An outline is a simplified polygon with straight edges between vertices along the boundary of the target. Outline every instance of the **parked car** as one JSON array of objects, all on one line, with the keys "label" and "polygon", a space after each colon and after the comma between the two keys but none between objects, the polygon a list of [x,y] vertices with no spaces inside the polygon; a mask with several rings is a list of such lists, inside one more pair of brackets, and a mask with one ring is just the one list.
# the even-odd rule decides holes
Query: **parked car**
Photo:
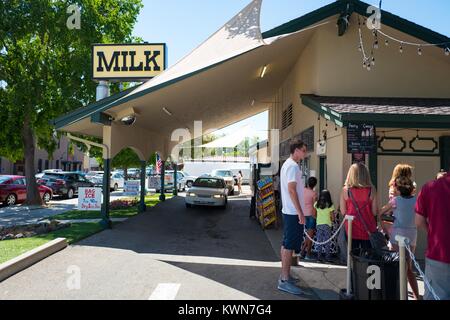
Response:
[{"label": "parked car", "polygon": [[47,169],[35,175],[36,179],[42,178],[45,173],[58,172],[62,172],[62,170],[60,169]]},{"label": "parked car", "polygon": [[[186,185],[183,174],[181,172],[177,171],[177,183],[178,187],[177,190],[179,191],[183,191],[186,189]],[[169,181],[168,187],[167,185],[165,188],[169,190],[173,190],[173,185],[174,183],[172,178],[170,183]],[[173,176],[174,172],[173,170],[166,170],[165,173]]]},{"label": "parked car", "polygon": [[185,198],[185,204],[188,209],[195,205],[219,206],[225,209],[227,205],[228,188],[227,187],[224,179],[220,177],[204,176],[198,178],[194,181],[193,185],[188,191]]},{"label": "parked car", "polygon": [[131,179],[139,179],[140,177],[140,169],[136,168],[131,168],[127,170],[128,178]]},{"label": "parked car", "polygon": [[60,195],[66,198],[70,199],[74,197],[74,195],[78,194],[78,187],[95,187],[94,183],[90,181],[85,177],[79,174],[71,172],[53,172],[51,173],[45,173],[43,177],[37,181],[42,185],[44,185],[52,189],[54,195]]},{"label": "parked car", "polygon": [[217,169],[219,170],[213,170],[211,176],[216,177],[220,177],[224,180],[229,191],[228,195],[234,195],[234,191],[235,181],[233,177],[233,174],[231,170]]},{"label": "parked car", "polygon": [[[17,204],[25,201],[27,196],[26,185],[26,181],[24,176],[2,175],[0,177],[0,202],[8,206]],[[38,188],[40,195],[45,203],[49,202],[52,199],[53,195],[52,189],[38,184]]]},{"label": "parked car", "polygon": [[[114,171],[115,172],[111,172],[110,185],[111,192],[112,191],[116,191],[119,189],[123,189],[124,187],[124,181],[125,181],[124,177],[120,172]],[[96,171],[96,175],[89,175],[89,176],[88,180],[94,183],[94,185],[98,187],[102,187],[103,185],[103,179],[104,171]]]},{"label": "parked car", "polygon": [[198,177],[197,176],[193,176],[188,173],[184,171],[179,171],[179,173],[183,176],[183,180],[187,188],[193,187],[192,186],[194,182]]}]

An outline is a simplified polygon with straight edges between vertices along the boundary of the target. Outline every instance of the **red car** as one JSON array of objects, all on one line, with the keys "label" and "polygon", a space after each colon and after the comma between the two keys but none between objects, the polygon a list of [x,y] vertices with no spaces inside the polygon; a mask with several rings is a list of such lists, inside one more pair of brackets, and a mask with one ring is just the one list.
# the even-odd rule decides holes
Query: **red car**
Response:
[{"label": "red car", "polygon": [[[13,205],[22,202],[26,201],[26,181],[24,176],[4,175],[0,175],[0,203],[4,203],[6,205]],[[39,192],[44,202],[46,203],[51,200],[53,195],[52,191],[49,187],[38,185]]]}]

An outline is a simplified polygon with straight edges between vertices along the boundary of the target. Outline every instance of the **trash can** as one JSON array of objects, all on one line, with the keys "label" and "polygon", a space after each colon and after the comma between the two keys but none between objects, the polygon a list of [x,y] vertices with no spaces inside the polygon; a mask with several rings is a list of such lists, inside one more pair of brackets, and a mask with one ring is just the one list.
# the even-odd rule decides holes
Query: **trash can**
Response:
[{"label": "trash can", "polygon": [[[399,260],[399,253],[383,249],[379,255],[373,249],[365,249],[357,248],[351,251],[351,270],[352,290],[355,300],[400,300]],[[380,270],[379,275],[368,267],[373,265],[378,266],[380,269],[374,268],[374,270]]]}]

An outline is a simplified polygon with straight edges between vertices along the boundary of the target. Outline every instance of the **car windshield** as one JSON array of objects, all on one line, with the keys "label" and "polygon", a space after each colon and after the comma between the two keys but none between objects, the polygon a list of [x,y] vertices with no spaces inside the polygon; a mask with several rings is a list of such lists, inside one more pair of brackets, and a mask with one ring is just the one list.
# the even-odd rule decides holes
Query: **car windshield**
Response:
[{"label": "car windshield", "polygon": [[193,186],[195,187],[210,188],[224,188],[224,184],[223,180],[219,179],[209,178],[199,178],[194,182]]},{"label": "car windshield", "polygon": [[10,181],[10,177],[6,176],[0,176],[0,184],[2,184],[8,181],[9,179]]},{"label": "car windshield", "polygon": [[228,177],[233,176],[232,172],[227,170],[216,170],[213,175],[215,176],[224,177]]}]

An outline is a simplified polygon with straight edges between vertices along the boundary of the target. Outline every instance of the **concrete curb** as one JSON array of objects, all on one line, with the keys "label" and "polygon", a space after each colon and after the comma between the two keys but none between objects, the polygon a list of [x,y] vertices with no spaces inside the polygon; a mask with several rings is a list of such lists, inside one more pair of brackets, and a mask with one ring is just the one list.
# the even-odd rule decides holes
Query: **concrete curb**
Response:
[{"label": "concrete curb", "polygon": [[0,282],[40,261],[53,254],[67,247],[67,243],[66,238],[58,238],[43,245],[29,251],[17,257],[5,262],[0,265]]}]

